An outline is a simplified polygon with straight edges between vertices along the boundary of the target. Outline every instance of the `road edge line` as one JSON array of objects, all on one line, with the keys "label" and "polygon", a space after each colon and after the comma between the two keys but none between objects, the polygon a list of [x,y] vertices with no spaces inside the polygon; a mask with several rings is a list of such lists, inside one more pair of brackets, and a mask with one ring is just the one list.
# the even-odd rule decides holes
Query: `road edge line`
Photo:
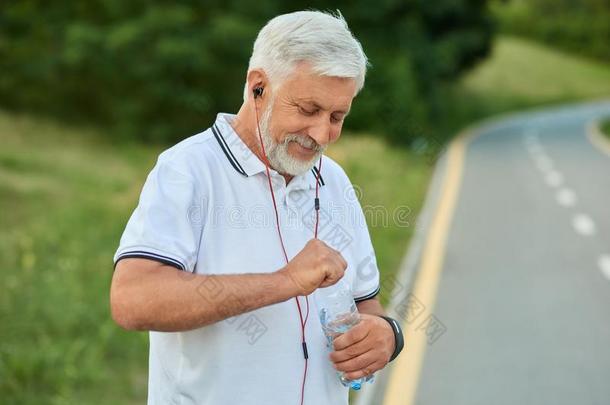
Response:
[{"label": "road edge line", "polygon": [[[408,245],[407,251],[400,263],[391,296],[391,300],[386,307],[386,313],[401,322],[401,316],[396,309],[405,296],[405,292],[411,292],[421,258],[421,252],[430,226],[431,218],[437,207],[442,184],[446,175],[446,147],[439,154],[435,163],[423,204],[415,222],[415,231]],[[372,385],[363,387],[356,397],[355,405],[379,405],[378,397],[382,398],[385,392],[388,380],[393,364],[391,364],[378,372]]]},{"label": "road edge line", "polygon": [[[462,180],[467,144],[475,136],[472,130],[467,129],[452,141],[448,149],[445,173],[439,196],[439,201],[423,248],[421,261],[414,285],[413,294],[426,308],[430,314],[433,310],[444,259],[445,249],[454,212],[456,207]],[[426,348],[426,334],[422,331],[417,332],[415,325],[409,325],[405,319],[402,323],[405,339],[406,349],[393,366],[389,378],[388,386],[385,393],[383,405],[410,405],[414,402]]]}]

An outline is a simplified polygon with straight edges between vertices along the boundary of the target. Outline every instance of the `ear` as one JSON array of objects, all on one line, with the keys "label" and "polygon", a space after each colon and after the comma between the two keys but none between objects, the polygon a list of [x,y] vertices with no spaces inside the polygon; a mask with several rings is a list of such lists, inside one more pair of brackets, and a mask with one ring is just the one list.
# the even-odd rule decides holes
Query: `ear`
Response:
[{"label": "ear", "polygon": [[248,90],[249,98],[254,98],[253,93],[255,88],[264,88],[263,96],[257,99],[264,99],[265,95],[269,94],[270,90],[269,81],[267,76],[264,70],[256,68],[248,72],[247,76]]}]

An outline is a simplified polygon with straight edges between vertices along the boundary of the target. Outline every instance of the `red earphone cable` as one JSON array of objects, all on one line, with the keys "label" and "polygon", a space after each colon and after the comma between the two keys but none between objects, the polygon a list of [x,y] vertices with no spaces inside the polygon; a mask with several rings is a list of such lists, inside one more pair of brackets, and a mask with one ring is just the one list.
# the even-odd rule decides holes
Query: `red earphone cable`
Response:
[{"label": "red earphone cable", "polygon": [[317,238],[318,233],[319,211],[319,190],[320,178],[322,162],[322,158],[321,156],[319,162],[318,166],[318,170],[316,174],[316,186],[315,199],[316,207],[315,211],[316,217],[314,232],[314,238],[318,239]]},{"label": "red earphone cable", "polygon": [[[255,111],[258,134],[264,160],[268,183],[276,218],[276,227],[285,260],[288,264],[289,260],[284,244],[279,223],[279,215],[272,185],[269,168],[269,163],[262,138],[259,124],[258,107],[255,100]],[[298,309],[301,327],[301,338],[304,353],[305,361],[301,390],[301,405],[304,403],[304,391],[308,365],[308,357],[305,336],[305,331],[310,309],[309,306],[308,296],[305,296],[306,302],[306,314],[304,320],[302,315],[301,306],[298,297],[295,297],[296,304]],[[316,217],[314,229],[314,238],[317,238],[318,231],[319,211],[319,186],[322,157],[320,157],[318,168],[316,175],[315,208]]]}]

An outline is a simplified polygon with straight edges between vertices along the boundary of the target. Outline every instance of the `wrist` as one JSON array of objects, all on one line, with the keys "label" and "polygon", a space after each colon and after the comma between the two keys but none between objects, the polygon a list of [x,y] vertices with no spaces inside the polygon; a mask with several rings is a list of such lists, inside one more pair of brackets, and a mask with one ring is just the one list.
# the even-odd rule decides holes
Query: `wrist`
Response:
[{"label": "wrist", "polygon": [[401,327],[398,322],[394,319],[390,317],[383,315],[378,315],[383,319],[389,324],[391,328],[394,335],[394,350],[389,360],[389,362],[393,361],[400,353],[404,347],[404,338]]},{"label": "wrist", "polygon": [[288,272],[286,267],[282,267],[282,268],[274,273],[275,278],[276,276],[278,292],[279,290],[282,294],[282,296],[285,296],[285,300],[301,295],[297,285],[292,278]]}]

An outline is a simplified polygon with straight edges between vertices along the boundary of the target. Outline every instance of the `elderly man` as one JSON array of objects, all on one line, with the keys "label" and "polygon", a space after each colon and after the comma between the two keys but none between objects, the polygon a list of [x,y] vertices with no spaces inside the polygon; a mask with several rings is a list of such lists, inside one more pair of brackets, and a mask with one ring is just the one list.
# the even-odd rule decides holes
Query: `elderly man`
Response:
[{"label": "elderly man", "polygon": [[[376,296],[379,291],[379,274],[365,219],[349,179],[339,165],[323,154],[328,145],[337,141],[354,97],[363,87],[367,61],[359,43],[352,35],[342,17],[314,11],[302,11],[275,17],[261,30],[255,42],[247,74],[243,103],[237,115],[220,113],[212,127],[181,142],[161,153],[143,188],[138,205],[129,220],[114,258],[115,268],[111,289],[111,307],[114,320],[125,329],[150,331],[148,404],[348,404],[347,390],[338,379],[337,370],[350,380],[365,377],[384,367],[402,348],[400,331],[396,322],[386,317]],[[341,279],[347,282],[361,315],[361,322],[335,339],[330,352],[316,312],[315,290],[335,284]]]}]

